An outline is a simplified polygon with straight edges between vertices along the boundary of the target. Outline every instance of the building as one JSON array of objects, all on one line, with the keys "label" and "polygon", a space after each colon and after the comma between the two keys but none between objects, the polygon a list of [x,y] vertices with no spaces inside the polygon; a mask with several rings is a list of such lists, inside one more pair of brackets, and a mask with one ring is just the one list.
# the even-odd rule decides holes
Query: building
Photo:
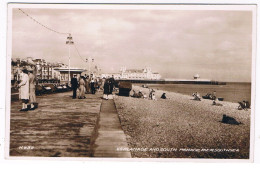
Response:
[{"label": "building", "polygon": [[37,80],[60,80],[61,78],[61,72],[55,69],[62,67],[66,67],[68,66],[64,64],[59,62],[57,63],[53,63],[47,62],[43,59],[32,59],[32,57],[27,57],[26,59],[14,58],[12,58],[11,67],[11,73],[12,81],[19,81],[19,74],[20,74],[22,69],[25,68],[29,68],[29,67],[35,70],[35,76]]},{"label": "building", "polygon": [[113,74],[115,80],[116,79],[121,79],[121,74],[119,73],[103,73],[105,74],[101,74],[100,77],[101,78],[111,78]]},{"label": "building", "polygon": [[194,80],[195,80],[200,78],[199,74],[197,74],[193,76]]},{"label": "building", "polygon": [[[15,81],[19,81],[20,80],[20,76],[19,75],[21,72],[23,68],[32,68],[32,70],[35,66],[35,65],[30,59],[28,59],[12,58],[11,61],[11,80],[13,84]],[[29,63],[28,61],[29,60]]]},{"label": "building", "polygon": [[160,74],[156,72],[152,72],[151,68],[149,67],[147,67],[143,69],[126,69],[126,67],[122,67],[120,70],[121,74],[121,79],[125,79],[138,80],[159,80],[161,79],[161,75]]},{"label": "building", "polygon": [[65,67],[57,67],[53,69],[58,72],[59,72],[60,76],[59,77],[60,82],[63,83],[67,83],[69,84],[71,80],[71,78],[74,77],[72,76],[76,74],[78,79],[80,77],[82,73],[86,71],[85,69],[75,68],[68,68],[67,66]]},{"label": "building", "polygon": [[50,79],[57,80],[60,78],[60,73],[54,69],[57,67],[61,67],[63,65],[58,63],[53,63],[47,62],[43,59],[36,59],[32,61],[35,63],[36,67],[36,75],[37,79],[52,80]]}]

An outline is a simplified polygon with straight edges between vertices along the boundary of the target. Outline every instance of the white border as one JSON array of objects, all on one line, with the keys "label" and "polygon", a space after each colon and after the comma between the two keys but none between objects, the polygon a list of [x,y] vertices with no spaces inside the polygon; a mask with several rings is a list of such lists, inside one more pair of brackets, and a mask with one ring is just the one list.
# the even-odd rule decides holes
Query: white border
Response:
[{"label": "white border", "polygon": [[[225,162],[231,162],[229,161],[236,162],[246,162],[251,161],[254,159],[252,158],[254,147],[252,142],[254,141],[254,132],[252,131],[254,128],[254,110],[252,109],[251,124],[251,132],[250,153],[250,160],[231,160],[225,159],[227,160],[223,160],[213,159],[215,160],[207,159],[188,159],[188,161],[193,161],[214,162],[220,162],[218,161]],[[210,1],[203,1],[199,0],[201,1],[196,1],[196,3],[205,3],[209,4],[216,3],[226,3],[247,4],[259,4],[255,1],[236,1],[236,2],[231,0],[227,2],[228,1],[220,1],[214,2]],[[59,157],[59,160],[89,160],[93,161],[102,160],[122,160],[124,161],[126,159],[114,159],[108,158],[110,159],[86,158],[82,158],[84,159],[78,158],[64,158],[60,159]],[[151,161],[187,161],[187,159],[155,159],[151,159]],[[80,2],[82,3],[82,1],[64,1],[59,0],[61,1],[52,1],[48,3],[55,2],[60,3],[65,2],[69,2],[73,3]],[[24,158],[19,157],[19,159],[35,159],[39,160],[39,158],[24,157]],[[256,52],[256,45],[252,45],[254,46],[252,54],[255,56]],[[7,109],[10,108],[10,101],[8,106],[7,104],[6,107],[6,112],[10,112],[11,111]],[[135,161],[146,161],[146,159],[141,158],[139,159],[133,159]],[[58,160],[55,158],[43,158],[43,160]],[[160,5],[160,9],[162,9],[161,7],[163,6],[163,8],[168,9],[169,6],[168,6]],[[252,83],[252,91],[256,90],[254,83]],[[255,71],[252,71],[252,80],[253,82],[253,77],[255,77]],[[11,98],[10,97],[10,92],[11,91],[7,90],[7,97]],[[2,30],[1,32],[1,41],[5,38],[4,34],[2,37]],[[180,1],[183,3],[191,3],[191,1]],[[8,70],[10,74],[10,66],[9,64],[9,68],[0,72],[5,72],[5,70]],[[254,67],[254,65],[258,63],[252,62],[252,70]],[[253,44],[256,44],[256,39],[257,38],[253,39]],[[45,2],[47,1],[39,0],[36,2]],[[256,10],[254,10],[254,17],[256,17]],[[6,3],[11,1],[6,1],[2,4],[6,5]],[[1,49],[5,48],[5,44],[4,43],[3,48],[1,44]],[[10,76],[8,77],[7,78],[7,83],[10,79]],[[9,56],[10,56],[10,47],[8,50]],[[9,131],[9,128],[7,128],[3,131]],[[9,140],[6,140],[6,142],[9,146]],[[5,152],[9,152],[9,149],[6,149]],[[132,1],[129,3],[133,3],[138,1]],[[99,1],[94,1],[94,3],[101,2]],[[2,50],[1,51],[1,57],[6,55],[2,55]],[[23,2],[18,0],[17,0],[16,2]],[[152,3],[155,1],[150,1],[148,2]],[[158,2],[157,0],[157,3],[162,3],[162,1]],[[256,29],[254,29],[253,32],[256,32]],[[252,60],[252,61],[255,60],[254,56]],[[142,2],[146,2],[147,4],[147,1],[140,1]],[[10,46],[9,41],[8,43],[9,48]],[[170,1],[166,1],[167,4]],[[177,1],[171,1],[173,3]],[[252,108],[253,108],[253,101],[252,103]],[[257,106],[255,110],[258,110]],[[8,159],[14,159],[12,157]],[[92,6],[91,4],[92,7],[97,6],[97,5]],[[108,3],[106,2],[102,1],[104,2],[102,3]],[[5,65],[2,67],[5,68]],[[259,134],[256,136],[259,137]],[[131,162],[133,160],[131,159],[130,159]],[[28,1],[26,2],[30,2],[32,1]],[[214,7],[212,6],[210,5],[210,7]],[[6,118],[9,120],[10,116],[9,118]],[[6,127],[8,126],[10,125],[6,125]],[[255,103],[257,100],[256,98]],[[118,1],[115,2],[118,3]],[[216,8],[213,9],[216,10]],[[252,27],[255,28],[255,26]],[[3,76],[2,73],[1,76]],[[14,157],[16,159],[18,158]],[[150,159],[147,160],[150,161]],[[134,5],[129,5],[132,6]],[[139,8],[141,7],[140,5]],[[259,22],[259,17],[258,20]],[[2,112],[1,115],[2,117]],[[258,140],[260,139],[255,139]]]}]

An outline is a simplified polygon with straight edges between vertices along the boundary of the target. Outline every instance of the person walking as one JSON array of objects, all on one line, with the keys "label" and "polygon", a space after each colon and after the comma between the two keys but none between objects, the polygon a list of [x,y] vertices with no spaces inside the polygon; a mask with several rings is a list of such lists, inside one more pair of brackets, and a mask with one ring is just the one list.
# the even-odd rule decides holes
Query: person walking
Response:
[{"label": "person walking", "polygon": [[104,99],[108,100],[109,90],[109,85],[110,87],[109,80],[110,79],[106,79],[104,83],[103,89],[104,89],[103,95],[103,99]]},{"label": "person walking", "polygon": [[78,85],[77,76],[78,75],[74,75],[72,79],[71,78],[71,82],[73,93],[73,99],[76,99],[76,94]]},{"label": "person walking", "polygon": [[36,81],[35,77],[33,73],[33,69],[28,69],[29,75],[29,98],[30,104],[31,106],[29,110],[33,110],[37,107],[35,107],[36,103],[36,98],[35,89]]},{"label": "person walking", "polygon": [[113,76],[112,74],[112,76],[109,81],[110,81],[109,94],[112,94],[115,84],[114,74]]},{"label": "person walking", "polygon": [[85,95],[85,83],[84,78],[82,75],[79,81],[79,94],[78,98],[81,99],[85,99],[86,98]]},{"label": "person walking", "polygon": [[18,85],[19,91],[19,99],[23,100],[22,101],[22,109],[19,110],[21,111],[28,111],[28,107],[27,105],[29,101],[29,82],[28,71],[27,69],[23,69],[21,75],[21,81]]},{"label": "person walking", "polygon": [[89,84],[89,76],[86,76],[85,81],[85,92],[86,94],[89,93],[89,87],[90,89]]},{"label": "person walking", "polygon": [[94,78],[91,78],[90,84],[91,88],[91,93],[94,94],[95,94],[95,83]]}]

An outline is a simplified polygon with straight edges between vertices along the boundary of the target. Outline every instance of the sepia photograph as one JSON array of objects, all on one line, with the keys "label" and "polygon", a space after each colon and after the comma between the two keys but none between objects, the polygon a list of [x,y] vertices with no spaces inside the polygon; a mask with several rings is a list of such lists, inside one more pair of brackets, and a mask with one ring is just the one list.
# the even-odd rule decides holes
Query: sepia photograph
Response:
[{"label": "sepia photograph", "polygon": [[256,5],[198,5],[106,4],[22,4],[8,3],[7,78],[7,108],[6,113],[8,148],[6,156],[10,158],[31,157],[107,158],[148,159],[164,159],[168,160],[181,159],[233,159],[252,160],[253,148],[254,103],[255,97]]}]

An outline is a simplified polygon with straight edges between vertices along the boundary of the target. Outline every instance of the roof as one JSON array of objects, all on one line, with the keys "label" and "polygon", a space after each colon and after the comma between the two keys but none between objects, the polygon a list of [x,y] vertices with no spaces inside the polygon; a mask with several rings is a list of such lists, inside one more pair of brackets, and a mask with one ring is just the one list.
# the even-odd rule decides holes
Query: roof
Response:
[{"label": "roof", "polygon": [[131,73],[143,73],[143,70],[133,69],[129,69],[124,72]]},{"label": "roof", "polygon": [[74,72],[82,72],[87,71],[85,69],[77,68],[69,68],[71,69],[67,68],[56,68],[53,70],[56,70],[60,72],[69,72],[67,71]]}]

